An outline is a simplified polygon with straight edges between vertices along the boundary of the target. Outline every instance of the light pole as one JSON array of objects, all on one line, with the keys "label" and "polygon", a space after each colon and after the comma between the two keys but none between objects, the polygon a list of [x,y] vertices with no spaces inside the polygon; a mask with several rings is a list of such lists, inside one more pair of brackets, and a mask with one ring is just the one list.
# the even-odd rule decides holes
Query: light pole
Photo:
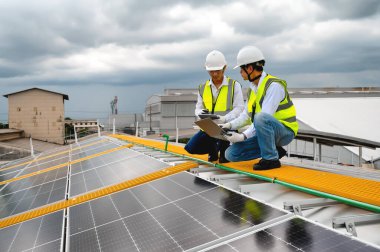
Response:
[{"label": "light pole", "polygon": [[176,136],[176,143],[178,143],[179,132],[178,131],[178,124],[177,109],[177,102],[175,102],[175,120]]}]

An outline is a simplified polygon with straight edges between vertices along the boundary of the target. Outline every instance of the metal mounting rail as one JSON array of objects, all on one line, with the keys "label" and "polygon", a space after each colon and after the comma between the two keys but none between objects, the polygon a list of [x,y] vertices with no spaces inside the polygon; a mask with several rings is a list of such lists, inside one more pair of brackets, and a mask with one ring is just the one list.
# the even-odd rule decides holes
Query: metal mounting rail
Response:
[{"label": "metal mounting rail", "polygon": [[364,215],[344,216],[338,217],[334,217],[332,221],[332,224],[333,228],[344,226],[348,232],[357,237],[357,233],[356,231],[355,224],[358,224],[370,222],[380,222],[380,214],[364,214]]},{"label": "metal mounting rail", "polygon": [[[196,161],[199,163],[207,164],[225,170],[232,172],[243,174],[258,179],[268,182],[275,183],[296,190],[308,193],[322,198],[326,198],[334,200],[350,205],[371,211],[375,212],[380,213],[380,204],[372,203],[378,201],[377,197],[370,199],[371,203],[366,202],[353,199],[322,191],[318,188],[322,188],[319,183],[317,187],[318,189],[309,188],[305,186],[299,185],[289,182],[283,181],[276,176],[270,177],[260,174],[267,174],[265,173],[253,173],[251,167],[249,170],[245,169],[238,169],[239,163],[233,163],[229,164],[231,167],[215,163],[208,162],[199,158],[195,158],[193,155],[187,154],[183,147],[175,146],[170,145],[168,151],[164,151],[162,142],[155,141],[122,135],[110,135],[113,137],[133,143],[137,145],[141,145],[150,148],[163,151],[163,152],[168,153],[182,157],[186,157],[187,159]],[[376,196],[379,192],[377,187],[373,192]],[[343,176],[345,175],[332,174],[338,176]],[[364,199],[365,195],[358,198]],[[367,185],[372,181],[368,181]],[[249,163],[250,167],[253,164]],[[309,172],[311,170],[304,170]],[[233,167],[233,165],[237,167]]]},{"label": "metal mounting rail", "polygon": [[284,202],[284,209],[287,210],[291,211],[298,215],[303,216],[302,211],[303,210],[312,209],[318,207],[325,207],[333,205],[341,204],[341,203],[334,200],[321,198],[317,198],[313,199],[308,199],[293,201],[288,201]]}]

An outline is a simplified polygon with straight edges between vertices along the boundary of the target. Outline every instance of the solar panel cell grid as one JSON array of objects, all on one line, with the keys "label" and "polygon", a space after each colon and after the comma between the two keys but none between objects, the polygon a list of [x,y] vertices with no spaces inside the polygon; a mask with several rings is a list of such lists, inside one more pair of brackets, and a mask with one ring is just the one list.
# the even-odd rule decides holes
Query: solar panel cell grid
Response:
[{"label": "solar panel cell grid", "polygon": [[[0,169],[2,169],[13,166],[28,162],[30,162],[36,158],[34,157],[31,156],[27,157],[20,159],[15,160],[0,166]],[[26,164],[22,165],[24,166],[28,165]]]},{"label": "solar panel cell grid", "polygon": [[[0,202],[0,218],[6,217],[32,209],[54,202],[64,199],[66,190],[66,175],[61,171],[55,170],[32,178],[33,181],[31,186],[27,179],[11,183],[8,187],[1,191]],[[44,179],[39,178],[37,183],[35,179],[40,176]],[[33,182],[37,184],[37,186],[33,186]],[[67,172],[67,168],[62,169]]]},{"label": "solar panel cell grid", "polygon": [[[163,168],[167,167],[167,164],[135,152],[130,150],[125,149],[112,153],[72,165],[72,173],[71,180],[70,197],[84,193],[96,189],[141,176]],[[116,161],[109,161],[111,160],[118,160]]]},{"label": "solar panel cell grid", "polygon": [[296,218],[248,236],[211,250],[209,251],[248,251],[300,251],[348,251],[346,252],[355,251],[379,251],[379,250],[351,238],[298,218]]},{"label": "solar panel cell grid", "polygon": [[95,251],[93,252],[100,251],[97,235],[94,229],[86,232],[79,233],[71,236],[70,239],[70,247],[69,251],[82,252]]},{"label": "solar panel cell grid", "polygon": [[[127,150],[120,150],[115,152],[114,152],[87,160],[85,160],[75,164],[72,164],[72,174],[77,174],[77,173],[103,166],[110,163],[120,162],[121,160],[125,160],[132,157],[137,156],[138,154],[130,152]],[[84,153],[83,152],[83,157],[89,155],[84,155]],[[78,157],[74,159],[78,159],[80,157]]]},{"label": "solar panel cell grid", "polygon": [[39,218],[34,219],[15,225],[0,230],[0,241],[1,251],[21,251],[28,250],[43,251],[49,248],[58,248],[58,250],[49,250],[52,251],[58,251],[62,241],[61,239],[62,233],[63,215],[63,211],[59,211]]},{"label": "solar panel cell grid", "polygon": [[65,155],[67,156],[62,157],[52,160],[45,160],[40,163],[40,162],[35,163],[32,165],[23,170],[23,171],[16,176],[16,177],[20,176],[45,169],[48,168],[58,165],[66,163],[69,161],[69,158],[67,154]]},{"label": "solar panel cell grid", "polygon": [[[226,209],[225,200],[229,195],[221,188],[213,184],[186,173],[180,173],[167,178],[152,182],[80,205],[71,207],[69,216],[70,224],[70,246],[74,249],[81,241],[81,237],[88,240],[92,236],[93,242],[90,246],[98,244],[101,249],[107,251],[117,251],[122,248],[131,251],[137,250],[144,251],[182,251],[247,228],[253,226],[252,219],[244,219],[242,215],[237,215],[237,210],[233,208]],[[261,218],[261,222],[286,214],[281,211],[274,209]],[[233,197],[233,206],[240,209],[244,208],[246,201]],[[86,212],[89,216],[84,217],[82,212]],[[261,206],[260,211],[268,210]],[[257,205],[264,205],[256,201]],[[85,229],[79,229],[81,225]],[[258,208],[251,211],[257,211]]]},{"label": "solar panel cell grid", "polygon": [[[172,176],[157,180],[68,208],[68,225],[67,230],[69,237],[66,244],[69,251],[183,251],[211,242],[217,243],[229,236],[241,231],[246,232],[255,226],[285,215],[284,212],[199,178],[187,172],[183,172]],[[379,250],[360,242],[299,218],[295,218],[216,248],[211,251],[372,251]],[[123,181],[135,178],[167,167],[167,164],[129,149],[121,149],[71,165],[70,188],[69,192],[71,197]],[[5,186],[0,186],[0,218],[6,217],[64,199],[66,191],[68,166],[9,183]],[[59,251],[62,245],[63,219],[63,210],[42,217],[29,220],[0,230],[0,251]],[[69,146],[43,154],[44,159],[6,171],[0,171],[0,181],[68,162],[70,153]],[[95,138],[81,143],[82,149],[73,144],[71,154],[71,161],[118,147],[117,144]]]},{"label": "solar panel cell grid", "polygon": [[102,143],[98,143],[98,144],[85,147],[78,149],[73,150],[71,153],[73,159],[76,159],[81,157],[91,155],[100,152],[112,149],[117,147],[120,146],[116,144],[111,142],[100,142]]},{"label": "solar panel cell grid", "polygon": [[56,251],[56,252],[60,251],[61,245],[61,241],[59,240],[51,242],[50,242],[36,247],[32,249],[25,251],[26,252],[52,252]]},{"label": "solar panel cell grid", "polygon": [[138,251],[123,222],[118,220],[117,222],[113,222],[99,227],[97,230],[98,237],[100,245],[102,251],[110,251],[108,252],[117,251]]}]

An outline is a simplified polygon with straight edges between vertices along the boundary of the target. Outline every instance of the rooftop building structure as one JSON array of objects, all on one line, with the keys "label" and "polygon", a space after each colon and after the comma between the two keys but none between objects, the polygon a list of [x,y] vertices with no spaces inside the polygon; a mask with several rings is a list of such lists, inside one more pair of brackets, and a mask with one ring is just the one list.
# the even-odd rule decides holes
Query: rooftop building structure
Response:
[{"label": "rooftop building structure", "polygon": [[[290,88],[289,90],[297,111],[297,116],[301,129],[310,130],[315,130],[339,134],[380,142],[380,137],[378,129],[380,114],[380,93],[380,88],[370,87],[359,87],[355,88]],[[147,101],[145,109],[145,115],[144,122],[139,125],[147,131],[153,129],[155,133],[164,133],[175,137],[177,127],[179,134],[179,138],[184,137],[191,137],[196,131],[192,130],[196,117],[194,113],[198,90],[196,89],[165,89],[163,94],[157,94],[150,97]],[[356,165],[367,162],[372,163],[375,167],[380,168],[380,149],[374,149],[363,148],[363,160],[359,160],[359,149],[355,147],[347,147],[337,146],[333,147],[324,145],[321,149],[321,161],[329,163],[341,163],[349,165]],[[306,157],[313,157],[313,144],[306,141],[300,141],[296,140],[289,145],[288,150],[295,155],[300,155]],[[244,99],[246,99],[247,89],[243,89]],[[366,113],[362,113],[362,108],[366,108]],[[369,130],[363,130],[364,127]]]},{"label": "rooftop building structure", "polygon": [[4,95],[4,97],[8,98],[8,120],[10,129],[24,130],[24,136],[44,141],[61,144],[64,144],[64,101],[69,99],[68,95],[55,92],[38,88],[32,88]]}]

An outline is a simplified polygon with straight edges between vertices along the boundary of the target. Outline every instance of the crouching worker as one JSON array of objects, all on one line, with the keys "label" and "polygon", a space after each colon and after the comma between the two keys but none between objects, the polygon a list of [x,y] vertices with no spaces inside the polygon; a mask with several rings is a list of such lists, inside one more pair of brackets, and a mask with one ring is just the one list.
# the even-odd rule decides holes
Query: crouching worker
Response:
[{"label": "crouching worker", "polygon": [[239,67],[242,78],[250,82],[250,88],[244,113],[234,120],[220,125],[222,127],[226,129],[238,129],[247,123],[247,119],[252,121],[250,127],[241,133],[232,132],[230,136],[225,136],[232,144],[226,151],[226,158],[230,161],[244,161],[259,158],[263,158],[252,168],[255,170],[266,170],[281,167],[279,159],[286,155],[286,151],[281,146],[287,145],[293,140],[297,133],[298,129],[298,124],[296,118],[296,111],[288,92],[287,87],[287,83],[283,80],[264,72],[265,59],[261,51],[257,48],[253,46],[248,46],[241,49],[237,56],[237,65],[234,69]]},{"label": "crouching worker", "polygon": [[[213,50],[206,57],[205,67],[211,78],[199,86],[199,91],[196,105],[195,114],[197,117],[201,114],[213,114],[218,115],[215,121],[218,124],[228,122],[238,117],[244,109],[244,103],[241,86],[238,82],[224,75],[227,65],[224,55],[219,51]],[[201,130],[191,138],[185,147],[185,150],[191,154],[208,154],[208,160],[210,162],[219,160],[220,163],[225,163],[229,161],[225,158],[225,150],[229,147],[230,142],[213,138],[207,135],[204,131]]]}]

